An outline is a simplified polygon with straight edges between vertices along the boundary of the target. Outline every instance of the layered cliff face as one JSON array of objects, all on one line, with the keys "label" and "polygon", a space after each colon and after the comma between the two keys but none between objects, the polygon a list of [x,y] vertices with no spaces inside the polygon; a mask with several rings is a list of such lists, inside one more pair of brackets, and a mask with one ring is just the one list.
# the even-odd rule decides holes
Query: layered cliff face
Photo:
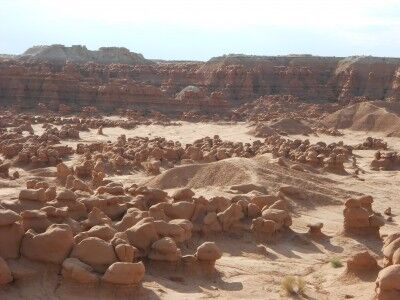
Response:
[{"label": "layered cliff face", "polygon": [[102,48],[97,51],[91,51],[81,46],[66,47],[57,45],[49,48],[32,48],[21,56],[0,58],[0,104],[17,104],[24,108],[34,108],[39,102],[54,110],[61,104],[67,104],[71,106],[86,106],[90,105],[109,110],[117,108],[134,106],[157,109],[163,111],[175,111],[191,109],[198,109],[214,111],[221,110],[253,100],[265,95],[292,95],[304,101],[348,103],[355,100],[400,100],[400,59],[389,58],[355,57],[346,58],[302,56],[265,57],[232,55],[214,58],[207,62],[156,62],[150,61],[123,48]]},{"label": "layered cliff face", "polygon": [[339,58],[333,57],[295,56],[283,57],[266,57],[238,56],[232,55],[212,59],[201,67],[201,71],[206,77],[206,85],[225,90],[231,100],[240,102],[244,99],[249,99],[255,96],[272,95],[292,95],[306,101],[338,101],[344,105],[358,97],[363,97],[367,100],[383,99],[400,100],[399,78],[400,74],[400,59],[390,58],[360,57]]}]

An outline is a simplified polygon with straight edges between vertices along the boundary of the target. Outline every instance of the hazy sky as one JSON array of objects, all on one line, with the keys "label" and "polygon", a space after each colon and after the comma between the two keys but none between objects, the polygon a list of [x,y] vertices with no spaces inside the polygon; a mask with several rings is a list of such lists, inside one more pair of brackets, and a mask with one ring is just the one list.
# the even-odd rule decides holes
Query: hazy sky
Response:
[{"label": "hazy sky", "polygon": [[157,0],[130,1],[126,0],[69,0],[65,1],[51,0],[0,0],[0,53],[20,54],[32,45],[61,43],[65,45],[82,44],[93,50],[103,46],[124,46],[135,52],[141,53],[147,58],[176,59],[193,59],[206,60],[214,56],[231,53],[239,53],[263,55],[277,55],[299,53],[319,55],[346,56],[353,55],[400,56],[400,0],[278,0],[274,1],[260,0]]}]

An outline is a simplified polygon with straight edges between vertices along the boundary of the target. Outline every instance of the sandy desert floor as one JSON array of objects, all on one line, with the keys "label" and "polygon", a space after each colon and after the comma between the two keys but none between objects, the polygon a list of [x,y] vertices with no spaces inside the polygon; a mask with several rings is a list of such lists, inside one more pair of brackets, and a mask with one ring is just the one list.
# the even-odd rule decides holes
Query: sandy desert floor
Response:
[{"label": "sandy desert floor", "polygon": [[[221,196],[232,197],[229,187],[239,183],[250,183],[263,185],[271,192],[277,192],[282,183],[297,186],[311,192],[326,195],[317,201],[302,199],[296,201],[292,211],[293,224],[290,232],[270,243],[258,243],[248,231],[208,236],[194,236],[188,245],[182,248],[182,253],[193,253],[198,245],[207,240],[215,241],[224,255],[215,263],[218,274],[212,277],[191,277],[173,270],[146,264],[146,273],[141,287],[83,287],[69,283],[63,283],[57,272],[57,267],[21,260],[11,260],[9,264],[12,271],[22,277],[13,284],[0,290],[0,299],[161,299],[286,299],[371,299],[374,294],[376,273],[362,278],[345,275],[345,262],[355,253],[368,249],[382,260],[380,240],[346,237],[340,234],[343,224],[343,203],[349,197],[363,194],[372,195],[374,199],[373,209],[381,213],[390,206],[394,214],[392,222],[388,222],[381,229],[381,235],[398,231],[398,218],[400,187],[400,173],[396,171],[373,171],[368,167],[376,151],[370,150],[356,150],[355,154],[360,168],[364,171],[357,177],[350,175],[354,172],[351,161],[345,163],[346,175],[339,175],[325,172],[297,171],[280,166],[269,153],[251,158],[229,158],[223,161],[223,165],[218,162],[199,164],[194,167],[186,164],[162,171],[160,175],[153,176],[143,172],[107,176],[114,181],[122,181],[125,187],[134,183],[162,189],[170,193],[179,188],[189,187],[199,196]],[[152,138],[158,136],[186,144],[207,136],[219,135],[222,140],[250,143],[258,139],[248,134],[249,128],[246,123],[197,123],[181,122],[179,126],[141,125],[134,129],[104,128],[103,135],[98,135],[96,130],[80,132],[80,140],[63,140],[62,143],[74,147],[79,143],[116,141],[121,134],[125,134],[127,138],[139,136]],[[53,181],[55,166],[36,169],[15,168],[20,174],[20,178],[12,181],[0,179],[0,194],[1,204],[6,207],[14,207],[20,189],[24,187],[26,180],[33,177]],[[384,138],[377,133],[343,130],[344,135],[338,137],[325,135],[293,136],[288,138],[310,139],[311,143],[321,141],[328,143],[342,141],[350,146],[364,141],[367,136]],[[282,279],[289,275],[296,275],[304,279],[306,285],[304,295],[294,296],[286,295],[281,286]],[[326,238],[314,241],[308,237],[306,225],[311,222],[322,222]],[[390,150],[400,151],[400,139],[385,137]],[[330,261],[334,258],[343,262],[343,267],[333,268]],[[38,135],[44,132],[40,123],[32,126]],[[202,173],[219,172],[214,178],[204,178]],[[74,156],[65,163],[71,166],[76,162]],[[230,171],[235,172],[237,176],[227,176]],[[180,173],[181,179],[173,179]]]}]

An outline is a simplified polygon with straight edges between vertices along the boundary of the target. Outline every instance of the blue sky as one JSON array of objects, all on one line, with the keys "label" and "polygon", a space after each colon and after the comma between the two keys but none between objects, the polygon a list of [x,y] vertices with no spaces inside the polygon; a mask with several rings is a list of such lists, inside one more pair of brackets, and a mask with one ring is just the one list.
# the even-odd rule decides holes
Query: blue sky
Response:
[{"label": "blue sky", "polygon": [[124,46],[135,52],[141,53],[147,58],[206,60],[214,56],[231,53],[240,53],[262,55],[306,54],[337,56],[362,55],[387,56],[400,57],[400,0],[302,0],[246,0],[204,0],[200,1],[180,0],[145,0],[139,1],[117,0],[108,1],[98,0],[0,0],[0,53],[19,54],[33,45],[50,44],[57,43],[67,45],[80,44],[85,45],[90,49],[96,49],[102,46]]}]

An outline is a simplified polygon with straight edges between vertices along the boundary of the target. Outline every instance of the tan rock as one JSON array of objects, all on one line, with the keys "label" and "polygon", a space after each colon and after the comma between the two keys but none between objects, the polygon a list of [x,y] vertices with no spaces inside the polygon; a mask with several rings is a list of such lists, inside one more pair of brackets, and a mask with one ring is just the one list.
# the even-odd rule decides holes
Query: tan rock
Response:
[{"label": "tan rock", "polygon": [[151,260],[165,261],[174,262],[179,260],[181,256],[181,252],[176,245],[176,244],[173,239],[169,237],[165,237],[157,241],[152,244],[151,249],[148,256]]},{"label": "tan rock", "polygon": [[190,220],[192,217],[194,213],[195,208],[195,204],[191,202],[183,201],[178,202],[169,204],[164,207],[164,211],[167,217],[171,219],[185,219]]},{"label": "tan rock", "polygon": [[109,267],[101,279],[105,282],[113,284],[121,284],[128,285],[137,284],[141,282],[144,276],[145,272],[145,268],[142,262],[135,263],[121,262],[116,262]]},{"label": "tan rock", "polygon": [[377,278],[375,282],[376,286],[375,290],[376,294],[376,298],[379,300],[391,300],[400,299],[400,265],[392,265],[385,268],[380,271]]},{"label": "tan rock", "polygon": [[124,262],[129,262],[129,263],[133,262],[137,254],[138,251],[139,250],[134,247],[128,244],[119,244],[115,246],[115,252],[117,257],[119,261]]},{"label": "tan rock", "polygon": [[79,243],[75,245],[70,256],[76,258],[89,265],[97,271],[104,271],[106,268],[117,260],[114,250],[114,247],[109,243],[99,238],[95,237],[90,237],[83,240]]},{"label": "tan rock", "polygon": [[62,269],[61,273],[64,278],[75,281],[82,284],[93,284],[99,282],[99,277],[92,271],[94,271],[92,267],[82,262],[76,258],[68,258],[64,260],[62,265]]},{"label": "tan rock", "polygon": [[32,189],[24,189],[20,191],[19,196],[19,200],[23,201],[24,200],[32,201],[45,202],[46,200],[46,195],[45,193],[46,189],[42,188],[40,188],[36,190]]},{"label": "tan rock", "polygon": [[154,223],[154,219],[150,218],[146,218],[141,220],[133,226],[125,231],[128,237],[130,244],[137,248],[145,253],[149,250],[152,244],[160,238],[158,234]]},{"label": "tan rock", "polygon": [[22,239],[21,250],[21,254],[27,258],[31,259],[31,260],[61,264],[68,255],[74,243],[72,232],[69,226],[65,224],[53,224],[43,233],[37,234],[32,230],[27,231]]},{"label": "tan rock", "polygon": [[215,261],[223,256],[221,251],[214,242],[204,242],[203,244],[198,247],[195,255],[198,260],[203,261]]}]

